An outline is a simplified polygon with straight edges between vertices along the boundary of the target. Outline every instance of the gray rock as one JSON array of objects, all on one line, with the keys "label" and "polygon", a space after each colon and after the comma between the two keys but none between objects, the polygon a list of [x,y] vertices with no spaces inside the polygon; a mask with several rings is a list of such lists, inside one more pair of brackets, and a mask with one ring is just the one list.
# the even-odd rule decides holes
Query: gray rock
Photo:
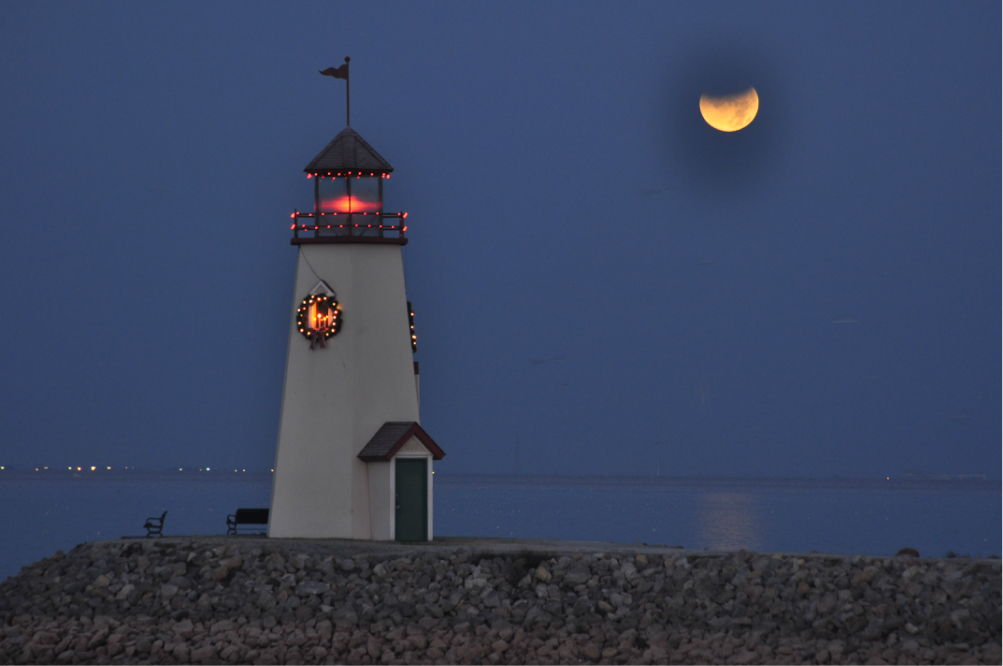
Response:
[{"label": "gray rock", "polygon": [[330,591],[332,587],[328,584],[319,581],[307,580],[299,584],[296,589],[296,594],[299,596],[305,596],[323,594]]},{"label": "gray rock", "polygon": [[208,645],[191,651],[191,661],[194,663],[205,663],[214,659],[217,652],[216,646],[212,645]]},{"label": "gray rock", "polygon": [[586,583],[591,577],[591,572],[588,568],[579,566],[573,569],[565,574],[564,578],[564,582],[572,586],[574,586]]}]

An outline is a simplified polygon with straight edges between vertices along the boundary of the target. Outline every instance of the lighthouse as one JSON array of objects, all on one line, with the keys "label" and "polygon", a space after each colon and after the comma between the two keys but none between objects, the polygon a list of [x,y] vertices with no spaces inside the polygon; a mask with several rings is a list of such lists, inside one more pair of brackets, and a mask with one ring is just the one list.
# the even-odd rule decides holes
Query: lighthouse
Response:
[{"label": "lighthouse", "polygon": [[415,360],[414,314],[405,289],[401,248],[408,243],[406,213],[384,212],[382,197],[393,167],[351,127],[344,128],[304,169],[314,197],[313,210],[292,212],[291,243],[297,250],[297,266],[292,306],[288,314],[289,338],[268,532],[272,538],[340,538],[409,541],[431,541],[433,532],[433,463],[445,454],[420,425],[418,367]]}]

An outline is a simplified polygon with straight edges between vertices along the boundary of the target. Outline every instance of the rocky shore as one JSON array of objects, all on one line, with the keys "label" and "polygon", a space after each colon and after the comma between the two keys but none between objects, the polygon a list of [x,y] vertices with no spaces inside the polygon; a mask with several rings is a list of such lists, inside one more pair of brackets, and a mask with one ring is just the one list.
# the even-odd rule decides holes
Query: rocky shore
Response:
[{"label": "rocky shore", "polygon": [[609,544],[446,539],[427,545],[265,539],[252,537],[181,537],[87,543],[33,564],[0,584],[0,661],[7,663],[662,663],[1001,663],[1001,572],[999,560],[707,552]]}]

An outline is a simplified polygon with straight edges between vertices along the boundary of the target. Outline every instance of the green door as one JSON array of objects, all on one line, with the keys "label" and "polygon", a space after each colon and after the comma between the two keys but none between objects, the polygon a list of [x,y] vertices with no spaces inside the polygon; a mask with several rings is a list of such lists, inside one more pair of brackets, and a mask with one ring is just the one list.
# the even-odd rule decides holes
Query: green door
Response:
[{"label": "green door", "polygon": [[395,460],[396,467],[395,474],[396,479],[395,486],[396,507],[395,520],[395,537],[397,541],[427,541],[427,458],[400,458]]}]

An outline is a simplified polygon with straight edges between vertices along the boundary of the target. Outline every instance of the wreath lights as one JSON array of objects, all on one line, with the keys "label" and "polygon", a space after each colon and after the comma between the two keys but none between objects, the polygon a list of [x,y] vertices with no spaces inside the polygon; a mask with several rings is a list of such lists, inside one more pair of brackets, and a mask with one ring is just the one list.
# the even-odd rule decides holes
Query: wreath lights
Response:
[{"label": "wreath lights", "polygon": [[296,327],[304,337],[309,340],[311,350],[316,347],[325,348],[325,340],[331,338],[339,332],[342,324],[342,313],[339,303],[333,295],[319,294],[309,294],[301,303],[297,311]]}]

